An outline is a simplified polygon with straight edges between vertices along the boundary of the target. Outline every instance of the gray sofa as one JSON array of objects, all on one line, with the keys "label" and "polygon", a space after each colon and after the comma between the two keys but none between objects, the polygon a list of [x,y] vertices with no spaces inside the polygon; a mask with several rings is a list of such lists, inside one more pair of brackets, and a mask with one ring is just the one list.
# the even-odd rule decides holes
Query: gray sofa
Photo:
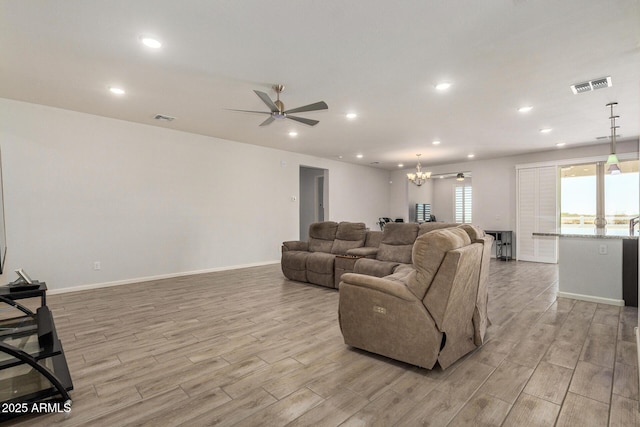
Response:
[{"label": "gray sofa", "polygon": [[[463,225],[459,227],[439,229],[418,236],[411,248],[411,264],[398,263],[392,274],[383,277],[354,273],[344,273],[339,288],[339,320],[345,343],[352,346],[422,367],[430,369],[438,362],[443,369],[482,344],[489,321],[487,317],[488,275],[490,252],[493,237],[484,235],[482,229],[469,225]],[[408,239],[409,227],[404,227],[408,233],[395,240],[388,239],[386,245],[396,241],[396,246],[403,246]],[[361,258],[356,264],[363,262],[368,266],[369,262]]]},{"label": "gray sofa", "polygon": [[364,223],[340,222],[326,221],[311,224],[309,228],[309,238],[308,242],[300,241],[289,241],[283,242],[281,264],[283,274],[289,279],[303,282],[307,282],[328,287],[335,288],[339,282],[335,276],[335,259],[337,255],[345,255],[351,249],[364,247],[367,239],[367,231]]},{"label": "gray sofa", "polygon": [[388,223],[383,231],[367,231],[364,223],[326,221],[310,224],[308,241],[283,241],[281,264],[283,274],[289,279],[338,289],[341,275],[345,272],[354,272],[379,277],[387,276],[410,266],[412,247],[417,237],[435,229],[455,227],[459,224],[442,222],[408,223]]}]

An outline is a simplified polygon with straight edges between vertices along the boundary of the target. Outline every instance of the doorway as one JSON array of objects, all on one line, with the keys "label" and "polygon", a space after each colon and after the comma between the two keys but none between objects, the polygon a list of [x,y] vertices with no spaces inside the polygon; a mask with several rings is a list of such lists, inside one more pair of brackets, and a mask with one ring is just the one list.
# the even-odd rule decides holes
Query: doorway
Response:
[{"label": "doorway", "polygon": [[327,211],[328,189],[327,182],[328,170],[324,169],[302,166],[300,166],[299,180],[300,182],[299,208],[300,228],[300,240],[308,240],[308,227],[314,222],[324,221],[327,216]]},{"label": "doorway", "polygon": [[324,176],[315,176],[315,188],[314,203],[316,210],[314,221],[319,222],[324,221]]}]

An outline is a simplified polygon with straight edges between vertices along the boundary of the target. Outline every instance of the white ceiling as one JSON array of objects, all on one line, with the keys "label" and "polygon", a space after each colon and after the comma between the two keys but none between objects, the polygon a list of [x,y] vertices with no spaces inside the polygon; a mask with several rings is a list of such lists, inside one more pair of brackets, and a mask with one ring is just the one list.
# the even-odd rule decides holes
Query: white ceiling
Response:
[{"label": "white ceiling", "polygon": [[[0,0],[0,97],[8,98],[324,157],[394,169],[400,162],[411,168],[419,152],[424,166],[462,161],[472,152],[476,159],[553,149],[558,141],[571,146],[602,143],[594,138],[609,135],[608,102],[617,101],[621,139],[638,138],[640,127],[640,0],[405,0],[396,2],[385,0],[241,0]],[[253,89],[264,91],[276,98],[270,87],[278,82],[287,86],[281,98],[288,109],[323,100],[329,105],[329,110],[297,114],[321,121],[313,128],[286,119],[259,128],[266,115],[233,112],[227,109],[267,110]],[[570,84],[611,75],[613,87],[573,96]],[[164,43],[162,49],[153,51],[138,42],[141,35],[153,35]],[[152,118],[157,113],[178,117],[173,123],[159,122]],[[436,91],[434,85],[444,80],[454,84],[447,92]],[[108,86],[122,86],[128,93],[119,97],[108,92]],[[525,115],[516,109],[529,104],[535,108]],[[359,117],[348,121],[345,113],[355,111]],[[543,127],[554,128],[548,135],[538,132]],[[288,136],[289,130],[299,131],[296,139]],[[431,144],[435,138],[443,142],[438,147]]]}]

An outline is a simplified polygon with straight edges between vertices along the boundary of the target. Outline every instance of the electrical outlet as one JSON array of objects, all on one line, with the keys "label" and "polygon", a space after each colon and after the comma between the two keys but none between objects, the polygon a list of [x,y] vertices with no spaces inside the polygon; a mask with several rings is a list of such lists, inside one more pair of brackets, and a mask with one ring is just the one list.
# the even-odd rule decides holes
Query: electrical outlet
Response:
[{"label": "electrical outlet", "polygon": [[99,261],[95,261],[93,265],[93,269],[96,271],[101,270],[101,262]]},{"label": "electrical outlet", "polygon": [[601,244],[599,247],[599,254],[602,255],[606,255],[608,252],[608,246],[605,244]]}]

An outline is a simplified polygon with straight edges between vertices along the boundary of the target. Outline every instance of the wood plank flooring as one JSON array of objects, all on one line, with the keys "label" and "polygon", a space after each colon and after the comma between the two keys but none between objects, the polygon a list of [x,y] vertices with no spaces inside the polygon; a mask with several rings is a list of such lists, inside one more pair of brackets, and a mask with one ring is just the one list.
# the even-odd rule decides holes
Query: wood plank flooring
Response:
[{"label": "wood plank flooring", "polygon": [[489,309],[492,325],[488,331],[488,343],[442,372],[439,368],[429,371],[347,347],[343,343],[337,320],[338,293],[334,290],[285,280],[277,265],[222,272],[48,296],[48,301],[66,352],[75,387],[71,413],[22,417],[6,425],[27,426],[206,426],[366,426],[628,426],[639,425],[637,360],[634,329],[637,323],[638,310],[557,298],[557,265],[492,261]]}]

